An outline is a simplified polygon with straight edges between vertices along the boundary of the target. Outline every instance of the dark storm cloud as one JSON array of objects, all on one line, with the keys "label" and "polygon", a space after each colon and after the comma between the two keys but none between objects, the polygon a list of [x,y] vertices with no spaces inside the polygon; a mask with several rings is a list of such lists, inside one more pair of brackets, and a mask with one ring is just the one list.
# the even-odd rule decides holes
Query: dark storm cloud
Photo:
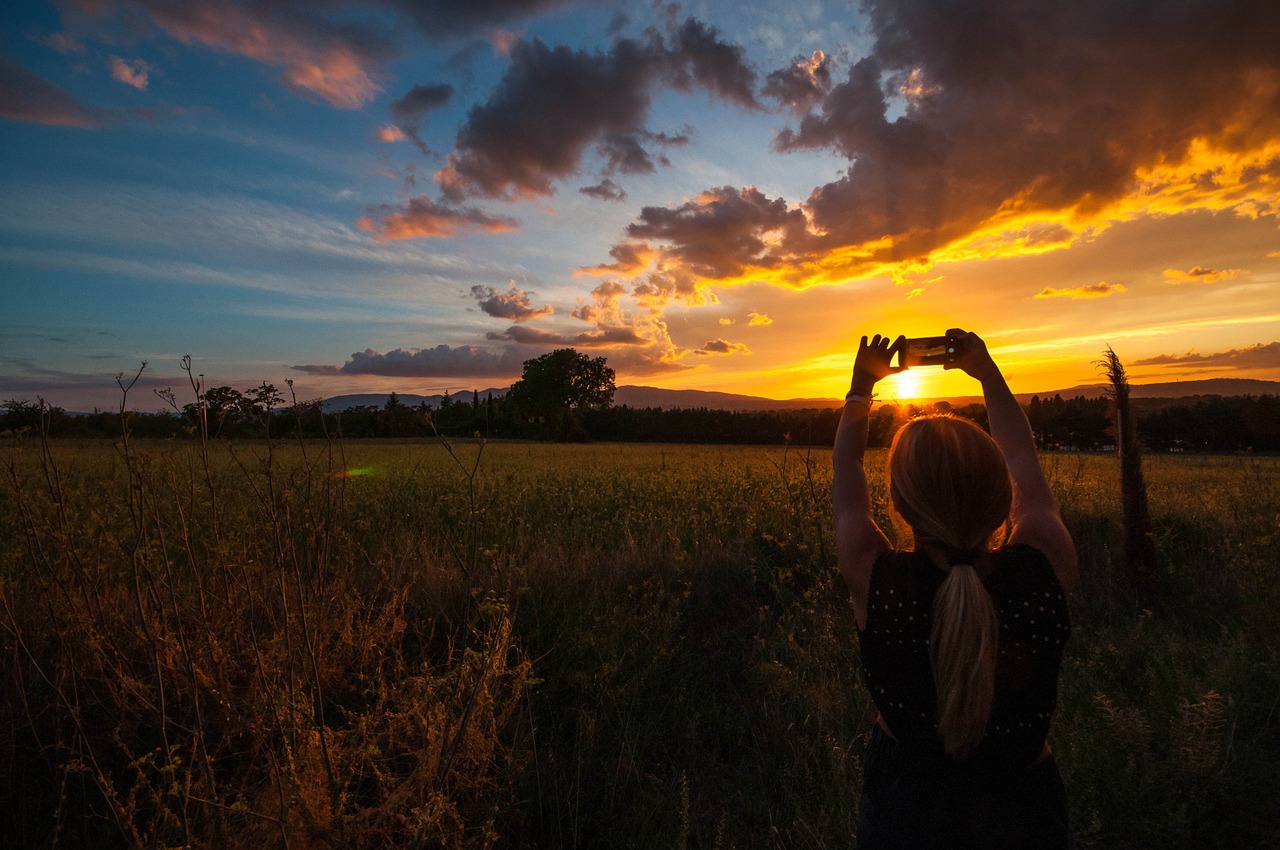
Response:
[{"label": "dark storm cloud", "polygon": [[1167,354],[1135,361],[1133,366],[1163,365],[1170,366],[1192,365],[1198,367],[1214,367],[1244,370],[1271,368],[1280,367],[1280,342],[1273,342],[1268,344],[1260,343],[1245,347],[1206,355],[1193,352],[1179,355]]},{"label": "dark storm cloud", "polygon": [[105,125],[111,116],[106,112],[83,104],[57,85],[37,75],[9,59],[0,56],[0,117],[43,124],[84,128],[97,128]]},{"label": "dark storm cloud", "polygon": [[505,293],[488,286],[476,285],[471,288],[471,294],[477,301],[482,311],[491,316],[512,321],[521,322],[548,316],[554,313],[554,309],[549,305],[535,307],[532,302],[532,293],[526,292],[512,284]]},{"label": "dark storm cloud", "polygon": [[729,277],[740,272],[748,265],[769,266],[781,262],[763,237],[775,233],[794,239],[805,230],[803,212],[788,207],[783,200],[769,198],[753,187],[738,190],[726,187],[705,191],[701,196],[676,208],[647,207],[642,210],[639,221],[629,226],[628,235],[631,240],[646,240],[664,242],[671,246],[667,255],[697,275],[715,278]]},{"label": "dark storm cloud", "polygon": [[470,345],[453,347],[442,344],[433,348],[413,349],[398,348],[382,354],[373,348],[353,353],[348,361],[340,366],[324,365],[293,365],[294,370],[313,374],[344,375],[370,375],[404,377],[504,377],[521,372],[522,359],[506,351],[496,352]]},{"label": "dark storm cloud", "polygon": [[652,157],[641,144],[646,138],[661,143],[679,143],[680,138],[645,134],[642,126],[650,111],[652,92],[662,83],[685,91],[698,85],[716,96],[744,104],[754,104],[750,84],[755,74],[744,62],[741,49],[719,41],[714,30],[690,19],[668,39],[653,31],[644,40],[620,39],[606,52],[575,50],[562,46],[551,48],[538,39],[515,42],[506,75],[487,101],[472,108],[456,139],[456,149],[438,176],[444,196],[455,201],[468,197],[508,198],[552,194],[552,182],[577,173],[584,153],[593,143],[603,143],[611,168],[652,170]]},{"label": "dark storm cloud", "polygon": [[749,349],[745,345],[728,341],[720,338],[706,342],[701,348],[693,350],[695,355],[708,356],[720,354],[746,353],[750,353]]},{"label": "dark storm cloud", "polygon": [[610,179],[606,178],[597,184],[592,186],[581,187],[578,192],[601,200],[614,201],[620,201],[626,199],[626,193],[620,186]]},{"label": "dark storm cloud", "polygon": [[831,88],[831,61],[822,51],[817,51],[809,58],[796,58],[789,68],[769,73],[761,94],[777,101],[789,109],[803,113],[822,99]]},{"label": "dark storm cloud", "polygon": [[672,46],[665,56],[667,73],[676,87],[685,90],[691,89],[695,84],[725,100],[750,108],[757,107],[754,92],[756,73],[746,62],[744,48],[720,40],[716,29],[690,17],[676,31],[671,38]]},{"label": "dark storm cloud", "polygon": [[599,327],[594,331],[586,331],[575,334],[563,334],[519,325],[515,325],[500,333],[491,332],[486,335],[487,339],[494,341],[509,341],[529,345],[552,346],[574,346],[588,348],[623,346],[647,346],[653,344],[653,340],[645,338],[630,327]]},{"label": "dark storm cloud", "polygon": [[671,166],[670,160],[663,154],[654,155],[644,144],[651,144],[663,147],[687,145],[690,140],[687,134],[672,135],[639,130],[631,133],[614,133],[601,138],[597,145],[597,151],[606,162],[605,169],[606,174],[620,173],[625,174],[647,174],[655,172],[657,165]]},{"label": "dark storm cloud", "polygon": [[[830,149],[851,162],[840,178],[815,188],[804,203],[811,227],[794,231],[770,253],[791,258],[799,269],[843,248],[867,245],[867,261],[918,260],[952,241],[968,236],[998,214],[1097,213],[1131,194],[1141,170],[1185,161],[1196,143],[1231,152],[1257,151],[1280,134],[1280,4],[1237,0],[1189,0],[1155,3],[1041,0],[868,0],[865,4],[875,47],[823,96],[820,105],[774,139],[779,153]],[[735,274],[742,264],[754,264],[763,222],[742,221],[735,227],[707,234],[697,238],[673,229],[661,236],[662,257],[716,256],[696,269],[699,275]],[[783,102],[794,102],[802,81],[794,69],[769,76],[763,93]],[[1239,177],[1264,187],[1268,167]],[[646,209],[640,227],[657,217]]]},{"label": "dark storm cloud", "polygon": [[620,172],[624,174],[648,174],[657,170],[651,154],[641,146],[638,134],[616,133],[603,138],[598,144],[598,149],[607,162],[606,170],[610,172]]},{"label": "dark storm cloud", "polygon": [[426,153],[426,147],[420,136],[421,123],[428,112],[446,106],[454,92],[453,87],[447,84],[427,85],[417,84],[401,98],[391,101],[390,110],[395,124]]}]

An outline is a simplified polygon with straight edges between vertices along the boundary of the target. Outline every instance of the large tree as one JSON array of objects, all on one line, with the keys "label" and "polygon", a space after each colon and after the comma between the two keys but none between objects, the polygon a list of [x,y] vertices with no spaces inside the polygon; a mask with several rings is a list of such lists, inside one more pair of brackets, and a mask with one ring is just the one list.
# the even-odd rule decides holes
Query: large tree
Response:
[{"label": "large tree", "polygon": [[583,438],[578,412],[587,408],[606,408],[611,404],[615,388],[615,371],[607,366],[605,357],[591,358],[570,348],[556,350],[524,362],[522,377],[513,385],[507,396],[508,401],[524,415],[543,424],[543,432],[558,439]]}]

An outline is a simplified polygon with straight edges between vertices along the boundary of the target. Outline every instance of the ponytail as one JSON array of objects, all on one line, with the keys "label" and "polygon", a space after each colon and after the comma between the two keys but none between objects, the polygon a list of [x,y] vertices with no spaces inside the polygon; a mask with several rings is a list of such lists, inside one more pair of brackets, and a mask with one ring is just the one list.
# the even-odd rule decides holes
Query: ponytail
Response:
[{"label": "ponytail", "polygon": [[929,656],[936,691],[939,735],[946,753],[957,760],[966,757],[984,737],[993,707],[999,626],[995,605],[975,569],[993,538],[1009,517],[1013,489],[1004,457],[990,436],[972,423],[952,416],[929,416],[910,420],[895,436],[888,463],[890,497],[894,513],[909,525],[916,545],[935,547],[953,565],[934,597]]},{"label": "ponytail", "polygon": [[957,759],[965,758],[985,736],[994,700],[996,656],[999,624],[993,602],[972,565],[960,564],[952,567],[934,598],[929,654],[931,667],[937,692],[937,711],[940,737],[947,755]]}]

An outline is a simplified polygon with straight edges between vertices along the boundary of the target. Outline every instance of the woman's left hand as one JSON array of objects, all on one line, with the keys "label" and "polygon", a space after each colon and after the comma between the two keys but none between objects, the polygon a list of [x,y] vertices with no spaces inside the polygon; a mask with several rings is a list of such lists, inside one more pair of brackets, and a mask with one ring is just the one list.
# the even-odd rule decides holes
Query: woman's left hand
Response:
[{"label": "woman's left hand", "polygon": [[869,395],[876,382],[887,376],[904,370],[906,366],[894,366],[891,361],[905,343],[905,336],[901,335],[891,342],[889,337],[876,334],[869,342],[866,336],[862,337],[855,361],[850,393],[863,393]]}]

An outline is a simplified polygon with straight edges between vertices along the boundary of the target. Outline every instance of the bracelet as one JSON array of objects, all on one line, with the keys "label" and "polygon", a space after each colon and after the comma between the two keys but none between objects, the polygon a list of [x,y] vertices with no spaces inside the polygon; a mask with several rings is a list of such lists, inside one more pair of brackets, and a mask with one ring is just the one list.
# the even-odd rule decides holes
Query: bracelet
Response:
[{"label": "bracelet", "polygon": [[873,396],[869,393],[865,393],[856,389],[850,391],[845,398],[845,404],[856,403],[864,405],[869,411],[871,407]]}]

